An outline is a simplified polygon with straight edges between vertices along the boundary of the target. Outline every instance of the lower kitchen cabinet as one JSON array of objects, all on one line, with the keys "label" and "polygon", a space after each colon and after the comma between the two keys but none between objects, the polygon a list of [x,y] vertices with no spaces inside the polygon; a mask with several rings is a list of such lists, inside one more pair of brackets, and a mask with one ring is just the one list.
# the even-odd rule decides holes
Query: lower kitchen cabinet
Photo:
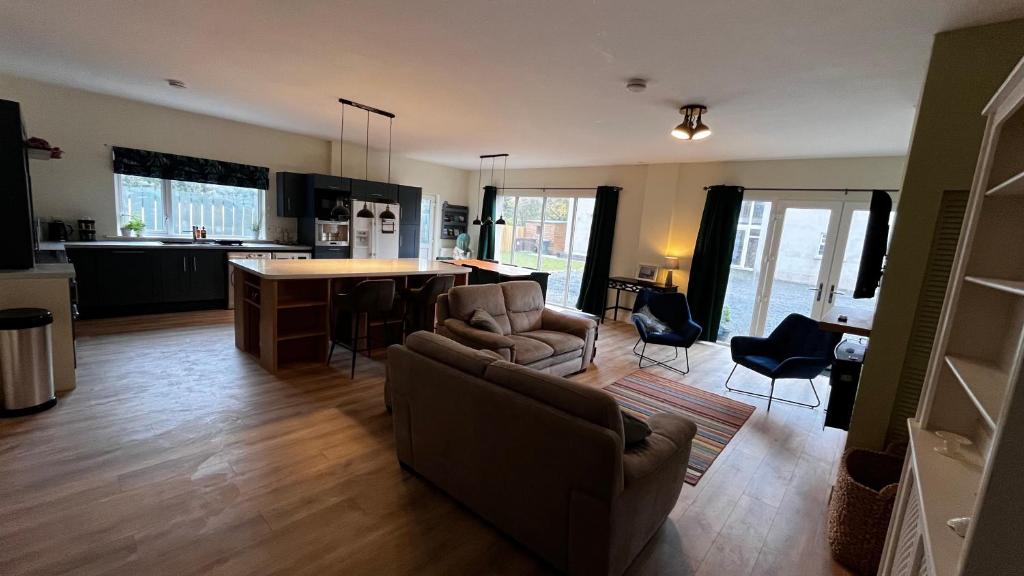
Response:
[{"label": "lower kitchen cabinet", "polygon": [[225,303],[227,286],[226,253],[219,250],[168,249],[105,249],[95,248],[69,249],[67,255],[76,268],[80,312],[87,317],[111,316],[201,308],[217,307]]}]

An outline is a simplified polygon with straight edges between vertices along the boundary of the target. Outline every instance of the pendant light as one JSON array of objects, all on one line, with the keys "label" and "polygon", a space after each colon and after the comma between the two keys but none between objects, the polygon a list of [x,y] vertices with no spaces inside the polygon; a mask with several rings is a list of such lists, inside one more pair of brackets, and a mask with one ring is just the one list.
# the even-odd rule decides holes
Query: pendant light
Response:
[{"label": "pendant light", "polygon": [[[364,160],[364,179],[366,179],[368,175],[368,156],[369,146],[368,148],[370,118],[369,111],[367,111],[366,126],[366,134]],[[372,211],[368,207],[368,203],[364,200],[362,208],[358,211],[357,216],[359,218],[366,218],[371,219],[375,217]]]},{"label": "pendant light", "polygon": [[[392,126],[393,122],[389,118],[389,130],[388,134],[389,138],[388,143],[388,153],[387,176],[386,184],[389,191],[391,186],[390,182],[391,164],[392,138]],[[395,214],[390,209],[390,204],[387,203],[384,211],[379,216],[382,221],[387,220],[395,220],[396,218]]]},{"label": "pendant light", "polygon": [[[507,162],[508,154],[505,154],[504,157],[502,177],[502,195],[504,192],[506,180]],[[506,225],[506,221],[503,217],[503,212],[495,222],[496,225],[502,226]]]},{"label": "pendant light", "polygon": [[[345,108],[351,106],[367,111],[365,139],[364,170],[364,180],[368,177],[369,134],[370,128],[370,113],[389,118],[388,133],[388,152],[387,185],[390,189],[390,181],[392,146],[392,130],[394,114],[340,97],[338,101],[342,104],[341,121],[341,131],[339,141],[339,178],[343,175],[344,134]],[[375,216],[368,206],[368,202],[364,200],[362,208],[356,213],[356,218],[374,218]],[[390,206],[388,203],[380,216],[383,219],[395,219],[394,213],[390,211]]]},{"label": "pendant light", "polygon": [[669,133],[674,137],[681,140],[701,140],[706,138],[712,134],[710,129],[702,120],[702,114],[707,111],[707,107],[699,104],[689,104],[680,108],[679,113],[684,115],[684,120]]},{"label": "pendant light", "polygon": [[482,167],[484,156],[481,154],[478,169],[478,208],[477,215],[472,222],[473,226],[478,226],[482,225],[480,215],[482,208]]}]

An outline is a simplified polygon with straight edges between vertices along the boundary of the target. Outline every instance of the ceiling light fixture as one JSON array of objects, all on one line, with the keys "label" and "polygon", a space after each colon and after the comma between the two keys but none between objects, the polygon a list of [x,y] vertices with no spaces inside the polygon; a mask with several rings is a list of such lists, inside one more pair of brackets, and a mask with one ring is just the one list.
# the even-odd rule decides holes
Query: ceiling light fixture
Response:
[{"label": "ceiling light fixture", "polygon": [[483,165],[485,158],[491,161],[489,186],[493,186],[494,182],[495,159],[501,157],[505,158],[505,163],[503,169],[502,189],[504,189],[505,179],[505,170],[507,167],[507,158],[509,154],[503,153],[501,154],[495,154],[481,155],[478,171],[478,210],[476,218],[471,223],[476,226],[493,224],[502,225],[506,224],[502,216],[496,221],[489,216],[487,216],[481,221],[482,207],[482,196],[484,189],[482,185],[482,177]]},{"label": "ceiling light fixture", "polygon": [[[364,179],[368,178],[368,165],[370,118],[370,113],[388,118],[388,150],[387,173],[387,187],[390,188],[392,144],[392,127],[395,114],[343,98],[339,98],[339,102],[342,106],[341,113],[341,129],[339,137],[339,177],[343,177],[344,163],[344,143],[345,109],[350,106],[364,110],[367,114],[366,121],[364,167]],[[374,213],[368,208],[368,204],[364,199],[363,206],[356,214],[356,218],[375,218]],[[385,210],[379,215],[382,220],[395,219],[394,213],[390,209],[390,205],[386,203]]]},{"label": "ceiling light fixture", "polygon": [[640,78],[634,78],[627,81],[626,87],[628,91],[635,93],[639,93],[645,91],[647,87],[647,80]]},{"label": "ceiling light fixture", "polygon": [[185,89],[187,88],[186,84],[182,81],[177,79],[166,79],[167,84],[171,87],[179,89]]},{"label": "ceiling light fixture", "polygon": [[689,104],[680,108],[679,113],[684,116],[683,122],[676,126],[670,133],[673,137],[682,140],[701,140],[706,138],[712,134],[710,129],[702,120],[702,116],[707,110],[706,106],[698,104]]}]

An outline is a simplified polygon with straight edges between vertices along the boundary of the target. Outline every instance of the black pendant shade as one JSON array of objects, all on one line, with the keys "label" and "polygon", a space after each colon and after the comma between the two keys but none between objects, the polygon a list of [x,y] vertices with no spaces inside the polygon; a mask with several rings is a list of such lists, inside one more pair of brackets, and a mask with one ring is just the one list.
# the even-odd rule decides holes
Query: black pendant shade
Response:
[{"label": "black pendant shade", "polygon": [[496,226],[497,225],[503,226],[506,225],[506,221],[501,214],[498,219],[495,222]]},{"label": "black pendant shade", "polygon": [[472,222],[472,224],[478,226],[482,224],[481,220],[478,215]]},{"label": "black pendant shade", "polygon": [[390,205],[388,204],[383,212],[382,211],[379,218],[383,220],[388,219],[394,220],[396,218],[394,213],[390,209]]},{"label": "black pendant shade", "polygon": [[371,210],[369,210],[367,205],[364,201],[363,207],[358,211],[356,216],[359,218],[374,218],[374,215]]}]

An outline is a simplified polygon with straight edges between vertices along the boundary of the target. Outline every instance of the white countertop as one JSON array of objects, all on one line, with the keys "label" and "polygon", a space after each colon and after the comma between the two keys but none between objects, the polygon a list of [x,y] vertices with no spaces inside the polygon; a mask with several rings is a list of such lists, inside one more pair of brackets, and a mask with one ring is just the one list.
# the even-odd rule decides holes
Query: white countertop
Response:
[{"label": "white countertop", "polygon": [[434,260],[405,258],[403,259],[335,259],[279,260],[233,259],[229,262],[238,268],[264,278],[276,280],[337,278],[342,277],[383,277],[442,274],[468,274],[471,269]]},{"label": "white countertop", "polygon": [[37,264],[34,268],[21,270],[0,270],[0,281],[5,280],[32,279],[58,279],[65,278],[69,279],[75,277],[75,270],[72,264],[64,263],[46,263],[44,264]]},{"label": "white countertop", "polygon": [[239,246],[229,246],[216,244],[211,242],[201,243],[176,242],[167,244],[153,240],[124,240],[100,240],[98,241],[40,242],[39,250],[60,251],[66,248],[121,249],[189,249],[239,251],[295,251],[312,252],[312,247],[299,245],[288,245],[272,243],[244,242]]}]

